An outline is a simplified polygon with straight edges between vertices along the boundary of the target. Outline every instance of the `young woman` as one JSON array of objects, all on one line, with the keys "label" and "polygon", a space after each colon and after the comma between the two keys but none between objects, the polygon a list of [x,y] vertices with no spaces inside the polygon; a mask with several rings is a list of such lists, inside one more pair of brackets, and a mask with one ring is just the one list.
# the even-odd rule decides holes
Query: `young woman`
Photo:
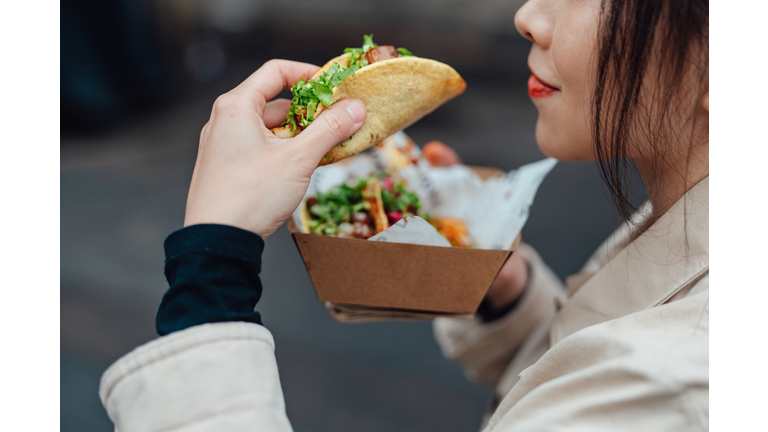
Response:
[{"label": "young woman", "polygon": [[[700,430],[708,428],[708,9],[707,1],[639,0],[531,0],[516,14],[517,29],[531,41],[529,92],[540,113],[536,129],[538,143],[545,153],[562,160],[596,160],[623,216],[632,212],[627,189],[629,163],[640,171],[650,202],[599,249],[580,273],[567,279],[567,292],[530,247],[523,247],[504,268],[488,295],[485,309],[474,322],[437,320],[436,335],[447,356],[464,364],[473,378],[496,385],[496,400],[485,429],[504,431],[581,430]],[[275,231],[300,203],[315,167],[326,151],[355,132],[365,120],[365,108],[358,100],[341,101],[325,112],[300,135],[287,141],[274,138],[268,131],[284,118],[288,102],[271,99],[292,83],[317,71],[317,66],[271,60],[231,92],[219,97],[201,134],[199,152],[188,198],[185,227],[166,239],[166,273],[170,286],[158,313],[157,326],[162,337],[134,350],[110,367],[103,375],[100,396],[118,430],[289,430],[273,351],[274,341],[253,308],[262,293],[258,278],[263,239]],[[451,150],[436,142],[424,149],[434,164],[448,165],[459,161]]]}]

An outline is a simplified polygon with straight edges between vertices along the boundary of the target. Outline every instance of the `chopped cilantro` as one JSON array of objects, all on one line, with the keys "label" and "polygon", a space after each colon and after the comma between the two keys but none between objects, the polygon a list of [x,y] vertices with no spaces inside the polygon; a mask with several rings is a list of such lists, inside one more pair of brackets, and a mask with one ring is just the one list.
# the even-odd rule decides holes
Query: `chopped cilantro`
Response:
[{"label": "chopped cilantro", "polygon": [[320,74],[322,79],[326,79],[335,73],[340,70],[341,67],[338,63],[334,62],[334,63],[330,68]]},{"label": "chopped cilantro", "polygon": [[386,190],[382,190],[382,199],[384,206],[385,212],[400,212],[404,215],[416,214],[421,207],[421,205],[418,197],[415,193],[408,191],[405,187],[404,183],[401,181],[393,185],[393,194]]},{"label": "chopped cilantro", "polygon": [[400,47],[402,48],[397,48],[397,50],[400,54],[402,56],[413,56],[413,55],[408,49],[404,48]]},{"label": "chopped cilantro", "polygon": [[395,198],[394,195],[385,190],[382,190],[382,199],[385,209],[391,209],[392,206]]},{"label": "chopped cilantro", "polygon": [[307,108],[307,118],[314,118],[314,113],[317,107],[318,101],[313,100],[308,103]]},{"label": "chopped cilantro", "polygon": [[[354,75],[359,69],[369,65],[365,55],[369,49],[379,46],[373,42],[373,34],[363,36],[363,46],[359,48],[345,48],[344,53],[350,53],[350,64],[348,68],[335,63],[327,70],[320,74],[317,79],[301,80],[293,85],[291,89],[293,96],[290,109],[287,114],[286,120],[283,125],[289,125],[291,130],[291,138],[295,135],[298,129],[308,127],[312,122],[320,102],[328,108],[333,104],[333,89],[350,76]],[[397,48],[401,56],[412,56],[411,52],[404,48]]]},{"label": "chopped cilantro", "polygon": [[352,75],[356,72],[358,68],[354,66],[351,66],[345,69],[334,72],[331,76],[329,81],[329,85],[332,89],[338,85],[348,77]]},{"label": "chopped cilantro", "polygon": [[321,102],[327,107],[330,107],[333,102],[333,94],[331,88],[327,85],[320,82],[314,80],[310,80],[310,84],[315,92],[317,99]]},{"label": "chopped cilantro", "polygon": [[342,223],[351,223],[353,213],[369,210],[371,206],[370,202],[364,200],[364,196],[363,191],[369,179],[364,178],[359,180],[354,186],[343,184],[330,189],[327,193],[319,193],[316,197],[318,203],[307,210],[315,217],[310,219],[309,224],[311,232],[318,235],[334,235],[338,233],[338,226]]},{"label": "chopped cilantro", "polygon": [[360,48],[345,48],[344,53],[350,53],[350,67],[361,68],[368,65],[366,58],[365,60],[364,51]]},{"label": "chopped cilantro", "polygon": [[379,46],[373,42],[373,34],[369,34],[371,35],[364,35],[363,39],[364,39],[362,50],[364,52],[366,52],[372,48]]}]

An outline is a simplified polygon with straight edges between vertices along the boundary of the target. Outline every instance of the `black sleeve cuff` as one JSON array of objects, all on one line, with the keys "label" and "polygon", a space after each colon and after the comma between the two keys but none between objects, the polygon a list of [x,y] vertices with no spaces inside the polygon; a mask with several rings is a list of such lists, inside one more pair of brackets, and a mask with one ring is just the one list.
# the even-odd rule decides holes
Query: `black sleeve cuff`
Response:
[{"label": "black sleeve cuff", "polygon": [[532,276],[532,270],[530,264],[528,264],[528,282],[517,299],[510,304],[502,308],[498,309],[493,307],[487,297],[483,299],[475,314],[479,317],[482,322],[487,324],[497,320],[505,316],[515,310],[529,291],[530,279]]},{"label": "black sleeve cuff", "polygon": [[514,302],[500,309],[497,309],[493,307],[488,299],[484,298],[481,303],[476,312],[477,315],[483,323],[489,323],[497,320],[505,316],[516,309],[521,300],[526,295],[525,290]]},{"label": "black sleeve cuff", "polygon": [[261,316],[253,310],[262,293],[262,287],[258,276],[261,266],[261,257],[264,247],[262,238],[251,232],[225,225],[204,224],[187,227],[173,233],[165,240],[165,275],[170,287],[163,298],[156,319],[156,329],[161,336],[196,325],[215,322],[242,321],[261,324]]}]

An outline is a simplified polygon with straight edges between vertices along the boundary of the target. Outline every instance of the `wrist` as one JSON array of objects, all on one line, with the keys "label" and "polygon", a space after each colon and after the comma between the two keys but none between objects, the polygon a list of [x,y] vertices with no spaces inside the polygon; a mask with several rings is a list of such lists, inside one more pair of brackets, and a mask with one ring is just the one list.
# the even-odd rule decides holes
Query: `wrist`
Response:
[{"label": "wrist", "polygon": [[525,297],[527,286],[524,286],[523,289],[515,299],[508,303],[501,305],[493,305],[488,297],[484,298],[477,310],[476,314],[483,323],[487,324],[504,317],[516,310]]},{"label": "wrist", "polygon": [[244,213],[246,212],[228,211],[198,211],[190,206],[188,206],[183,225],[185,228],[190,226],[211,224],[216,225],[223,225],[232,227],[247,231],[257,235],[264,239],[276,230],[276,228],[262,222],[263,218],[256,216],[251,219],[242,217],[235,217],[235,215]]},{"label": "wrist", "polygon": [[500,272],[487,293],[485,299],[491,308],[502,309],[515,302],[521,296],[527,285],[529,276],[529,268],[528,264],[523,257],[517,254],[513,254],[509,259]]}]

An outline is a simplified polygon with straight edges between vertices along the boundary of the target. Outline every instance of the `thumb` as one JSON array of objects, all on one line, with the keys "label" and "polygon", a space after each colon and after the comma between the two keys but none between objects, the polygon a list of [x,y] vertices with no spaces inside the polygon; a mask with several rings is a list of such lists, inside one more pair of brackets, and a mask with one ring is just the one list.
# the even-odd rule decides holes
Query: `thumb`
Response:
[{"label": "thumb", "polygon": [[354,99],[347,99],[334,103],[329,109],[325,109],[303,132],[294,139],[309,152],[314,153],[319,161],[331,148],[347,139],[362,126],[366,118],[367,112],[365,107],[361,101]]}]

